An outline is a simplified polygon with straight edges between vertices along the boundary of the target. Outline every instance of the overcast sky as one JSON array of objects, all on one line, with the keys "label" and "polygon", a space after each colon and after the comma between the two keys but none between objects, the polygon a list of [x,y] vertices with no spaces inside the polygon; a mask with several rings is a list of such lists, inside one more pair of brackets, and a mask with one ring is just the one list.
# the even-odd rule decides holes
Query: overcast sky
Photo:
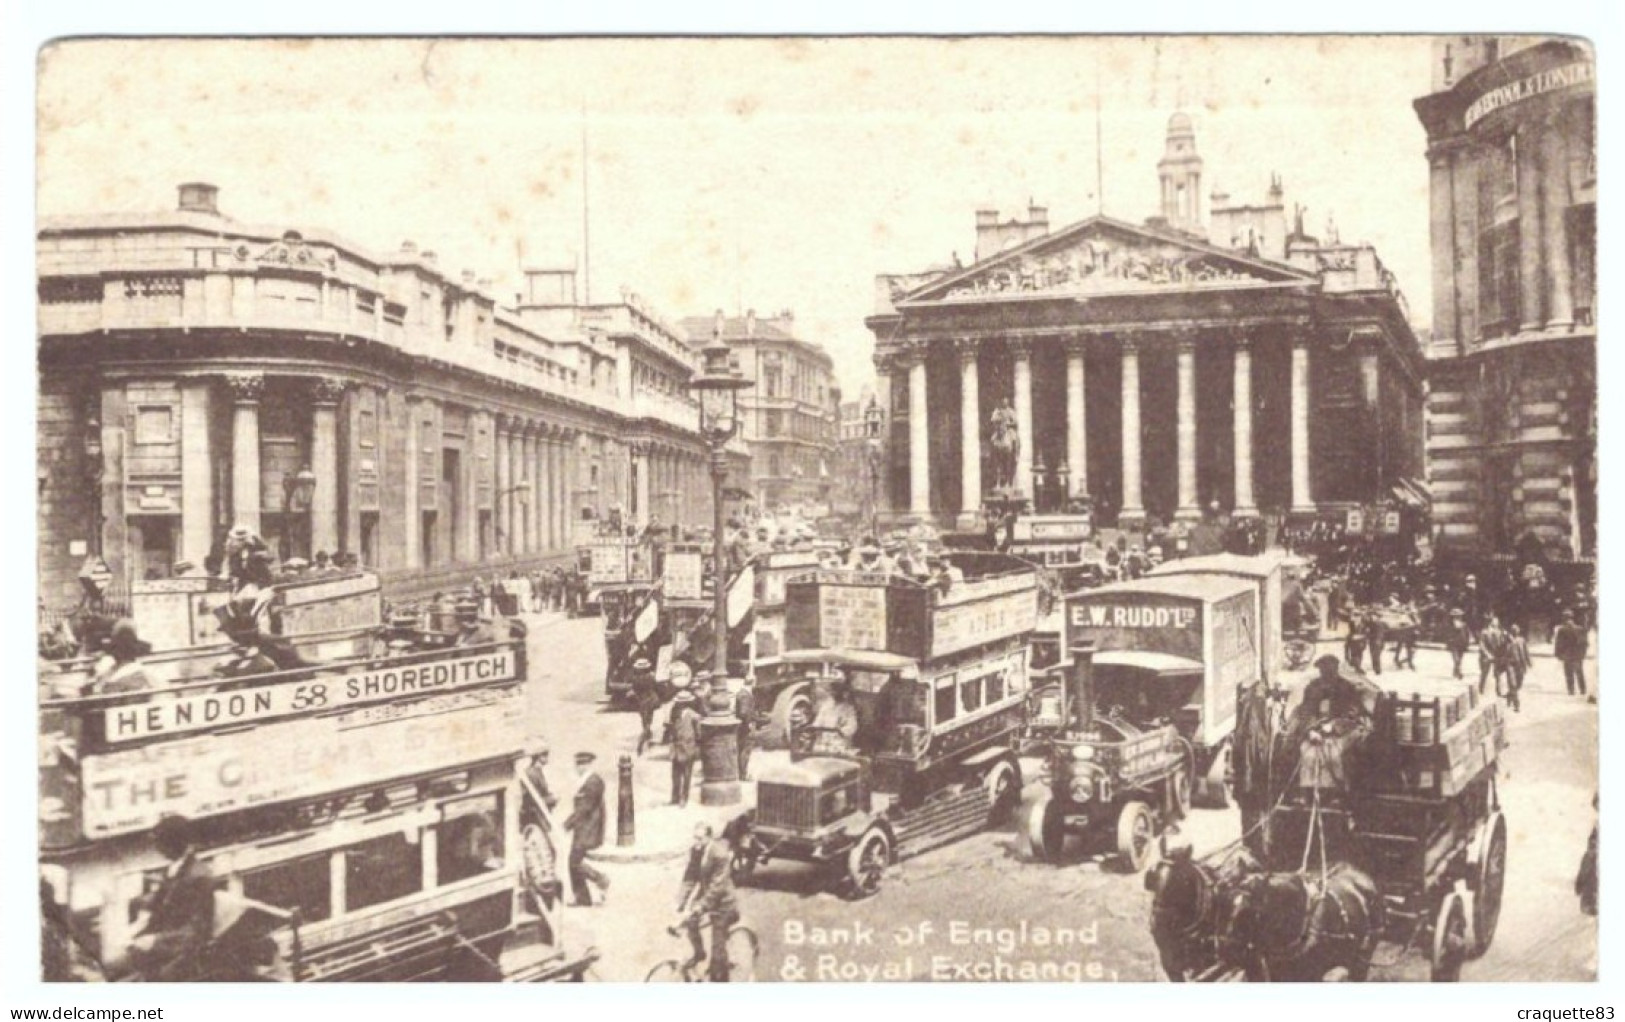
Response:
[{"label": "overcast sky", "polygon": [[1344,241],[1370,240],[1399,279],[1419,329],[1430,319],[1426,141],[1410,103],[1429,89],[1430,41],[1415,37],[1081,38],[984,40],[169,41],[76,42],[46,50],[40,61],[39,213],[44,214],[172,209],[176,183],[200,179],[220,185],[222,211],[247,223],[332,230],[378,253],[409,239],[438,253],[442,270],[491,276],[510,301],[522,266],[574,265],[582,246],[582,141],[588,133],[592,294],[597,301],[635,290],[671,320],[722,309],[794,310],[803,337],[825,344],[849,393],[870,381],[872,340],[861,319],[871,311],[874,273],[912,271],[974,250],[973,210],[991,204],[1007,215],[1041,203],[1057,228],[1097,212],[1096,94],[1100,99],[1105,213],[1135,222],[1157,212],[1157,172],[1168,116],[1178,108],[1193,115],[1207,192],[1218,185],[1239,201],[1260,201],[1272,171],[1283,176],[1288,207],[1303,203],[1312,234],[1333,216]]}]

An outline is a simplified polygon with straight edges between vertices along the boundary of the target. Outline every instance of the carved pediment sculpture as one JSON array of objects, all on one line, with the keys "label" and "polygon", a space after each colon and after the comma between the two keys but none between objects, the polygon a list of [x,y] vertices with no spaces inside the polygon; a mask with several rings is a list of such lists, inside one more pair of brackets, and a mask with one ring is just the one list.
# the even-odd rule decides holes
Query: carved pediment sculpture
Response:
[{"label": "carved pediment sculpture", "polygon": [[1195,242],[1186,242],[1126,225],[1096,221],[1046,238],[1042,241],[990,259],[962,273],[951,275],[936,285],[909,293],[917,300],[969,300],[1001,296],[1086,295],[1188,289],[1235,284],[1260,284],[1294,280],[1299,274],[1284,266],[1277,272],[1242,255],[1232,255]]}]

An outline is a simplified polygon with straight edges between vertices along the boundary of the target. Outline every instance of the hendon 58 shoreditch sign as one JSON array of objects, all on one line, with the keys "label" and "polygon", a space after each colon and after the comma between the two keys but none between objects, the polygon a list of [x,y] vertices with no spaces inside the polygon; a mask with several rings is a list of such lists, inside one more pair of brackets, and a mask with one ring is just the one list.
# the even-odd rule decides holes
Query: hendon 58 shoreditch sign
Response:
[{"label": "hendon 58 shoreditch sign", "polygon": [[1476,122],[1495,111],[1533,97],[1562,89],[1591,83],[1594,78],[1594,65],[1588,61],[1580,61],[1534,74],[1489,90],[1478,97],[1467,109],[1464,116],[1464,129],[1471,129]]}]

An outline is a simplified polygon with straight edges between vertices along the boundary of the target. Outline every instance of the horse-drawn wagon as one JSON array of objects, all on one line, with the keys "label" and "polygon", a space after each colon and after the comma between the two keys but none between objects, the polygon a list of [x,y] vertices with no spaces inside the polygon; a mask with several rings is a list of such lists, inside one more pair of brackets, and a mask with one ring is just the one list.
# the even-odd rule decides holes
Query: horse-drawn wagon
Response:
[{"label": "horse-drawn wagon", "polygon": [[1507,828],[1499,807],[1495,767],[1506,740],[1500,707],[1463,683],[1404,682],[1389,688],[1332,674],[1330,663],[1290,714],[1269,702],[1280,698],[1262,690],[1244,695],[1237,735],[1237,796],[1244,806],[1262,804],[1239,840],[1200,860],[1182,849],[1147,875],[1146,886],[1154,893],[1152,928],[1164,969],[1172,979],[1216,979],[1244,974],[1248,979],[1320,980],[1337,971],[1354,980],[1364,979],[1380,946],[1393,950],[1393,965],[1416,949],[1427,955],[1433,981],[1458,980],[1464,962],[1487,951],[1498,924],[1506,868]]}]

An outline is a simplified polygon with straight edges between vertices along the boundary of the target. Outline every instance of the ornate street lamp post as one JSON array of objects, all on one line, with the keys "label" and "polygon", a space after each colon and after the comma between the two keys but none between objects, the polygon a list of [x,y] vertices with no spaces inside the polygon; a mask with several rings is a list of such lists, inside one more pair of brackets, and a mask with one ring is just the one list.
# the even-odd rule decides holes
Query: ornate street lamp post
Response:
[{"label": "ornate street lamp post", "polygon": [[700,724],[702,770],[701,803],[707,805],[732,805],[741,801],[737,745],[739,720],[732,714],[727,694],[728,621],[727,616],[728,591],[723,492],[727,474],[727,445],[739,430],[738,392],[753,385],[739,374],[723,337],[724,315],[718,311],[712,343],[701,350],[702,370],[689,384],[699,399],[700,433],[709,453],[713,500],[713,590],[714,691],[706,703],[707,713]]}]

